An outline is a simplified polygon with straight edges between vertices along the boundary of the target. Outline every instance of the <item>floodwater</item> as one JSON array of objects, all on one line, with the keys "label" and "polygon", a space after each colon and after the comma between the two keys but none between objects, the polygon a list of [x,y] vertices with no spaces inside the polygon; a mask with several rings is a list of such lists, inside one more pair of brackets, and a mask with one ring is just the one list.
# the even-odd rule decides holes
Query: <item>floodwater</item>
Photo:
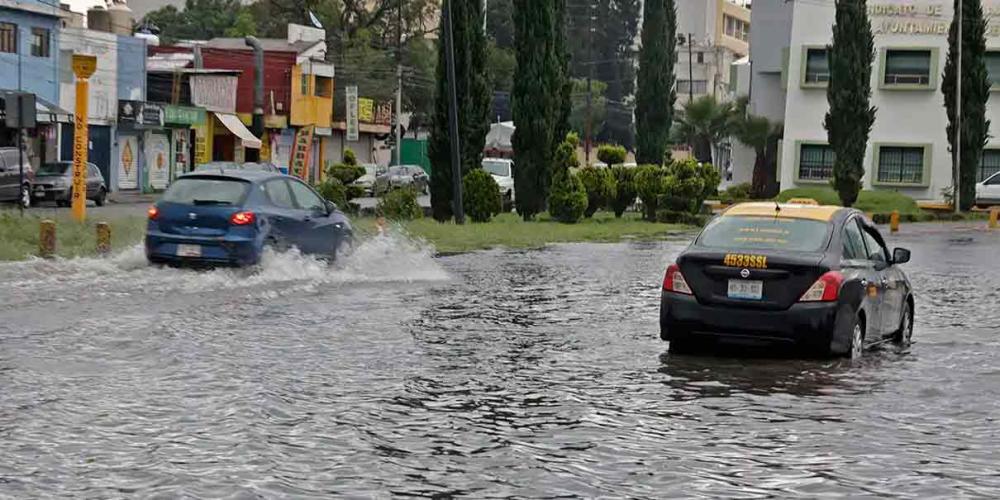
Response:
[{"label": "floodwater", "polygon": [[1000,234],[945,225],[906,226],[894,243],[913,249],[914,261],[906,267],[917,291],[915,343],[908,351],[881,348],[854,365],[843,361],[672,356],[657,336],[658,293],[665,265],[685,246],[684,242],[561,245],[533,252],[493,251],[434,259],[427,249],[396,236],[366,242],[337,270],[295,254],[269,255],[260,272],[184,271],[146,267],[139,248],[106,260],[34,261],[0,266],[0,497],[304,498],[417,496],[520,497],[707,497],[746,498],[804,496],[998,497],[1000,482]]}]

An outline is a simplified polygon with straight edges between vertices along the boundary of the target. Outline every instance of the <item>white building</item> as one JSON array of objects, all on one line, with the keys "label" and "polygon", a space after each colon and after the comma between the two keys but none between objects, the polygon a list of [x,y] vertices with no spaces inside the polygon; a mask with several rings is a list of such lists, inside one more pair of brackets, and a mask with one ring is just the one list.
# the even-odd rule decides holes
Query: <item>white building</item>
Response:
[{"label": "white building", "polygon": [[677,61],[675,66],[677,98],[678,105],[683,105],[691,96],[695,98],[711,94],[721,100],[728,100],[731,96],[731,64],[747,55],[749,51],[751,11],[744,6],[747,2],[734,0],[681,0],[676,2],[678,34]]},{"label": "white building", "polygon": [[[952,16],[951,0],[876,0],[867,4],[875,39],[875,60],[872,72],[872,105],[878,109],[864,161],[864,189],[893,189],[919,200],[939,200],[952,183],[951,155],[946,135],[947,118],[940,86],[947,52],[947,35]],[[833,160],[823,123],[828,107],[825,89],[829,78],[825,46],[831,42],[835,14],[834,1],[806,0],[758,0],[753,3],[752,76],[750,87],[751,112],[784,123],[784,138],[780,145],[778,175],[782,189],[829,184]],[[994,82],[1000,83],[1000,21],[989,21],[987,45],[993,51],[988,62]],[[1000,170],[1000,138],[991,138],[983,155],[982,175]],[[1000,125],[1000,94],[992,95],[988,104],[987,118]],[[986,14],[1000,14],[1000,0],[984,0]]]}]

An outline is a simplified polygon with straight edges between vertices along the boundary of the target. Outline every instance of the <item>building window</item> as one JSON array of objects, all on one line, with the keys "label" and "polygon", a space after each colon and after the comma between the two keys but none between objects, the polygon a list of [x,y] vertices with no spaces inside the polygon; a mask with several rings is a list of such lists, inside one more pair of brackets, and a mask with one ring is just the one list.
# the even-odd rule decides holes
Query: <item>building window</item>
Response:
[{"label": "building window", "polygon": [[311,75],[303,73],[301,76],[301,94],[304,96],[310,96],[310,79]]},{"label": "building window", "polygon": [[744,21],[728,15],[724,15],[724,29],[726,35],[740,40],[746,42],[749,40],[749,31],[750,27],[748,23]]},{"label": "building window", "polygon": [[17,53],[17,25],[12,23],[0,22],[0,52],[5,53]]},{"label": "building window", "polygon": [[827,52],[826,48],[810,48],[806,50],[804,83],[809,84],[824,84],[829,82],[830,76],[829,64]]},{"label": "building window", "polygon": [[911,50],[891,49],[886,51],[885,58],[884,85],[910,85],[929,86],[931,81],[931,67],[932,55],[930,50]]},{"label": "building window", "polygon": [[978,180],[981,182],[1000,171],[1000,149],[983,149]]},{"label": "building window", "polygon": [[835,155],[833,149],[828,145],[812,144],[801,144],[799,152],[799,169],[798,176],[799,180],[812,181],[825,181],[831,179]]},{"label": "building window", "polygon": [[985,62],[987,68],[988,76],[992,86],[1000,88],[1000,52],[996,51],[991,51],[986,53]]},{"label": "building window", "polygon": [[50,57],[50,32],[48,29],[40,28],[32,28],[31,32],[32,36],[31,51],[31,55],[35,57],[41,57],[46,58]]},{"label": "building window", "polygon": [[707,94],[707,80],[695,80],[691,81],[687,80],[677,80],[677,93],[686,95],[690,93],[697,94]]},{"label": "building window", "polygon": [[902,184],[923,184],[925,148],[920,146],[880,146],[878,150],[878,157],[877,178],[879,183]]},{"label": "building window", "polygon": [[323,97],[327,98],[332,97],[333,89],[333,85],[332,78],[317,76],[315,78],[315,95],[319,97]]},{"label": "building window", "polygon": [[704,52],[698,52],[697,55],[697,63],[700,64],[704,64]]}]

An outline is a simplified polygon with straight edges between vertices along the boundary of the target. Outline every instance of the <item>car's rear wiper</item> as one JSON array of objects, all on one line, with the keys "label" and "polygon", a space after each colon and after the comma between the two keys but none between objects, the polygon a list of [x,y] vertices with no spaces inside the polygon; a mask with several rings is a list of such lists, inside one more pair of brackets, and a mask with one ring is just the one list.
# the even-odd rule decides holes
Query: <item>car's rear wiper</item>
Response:
[{"label": "car's rear wiper", "polygon": [[233,202],[222,200],[208,200],[197,199],[193,200],[193,205],[231,205]]}]

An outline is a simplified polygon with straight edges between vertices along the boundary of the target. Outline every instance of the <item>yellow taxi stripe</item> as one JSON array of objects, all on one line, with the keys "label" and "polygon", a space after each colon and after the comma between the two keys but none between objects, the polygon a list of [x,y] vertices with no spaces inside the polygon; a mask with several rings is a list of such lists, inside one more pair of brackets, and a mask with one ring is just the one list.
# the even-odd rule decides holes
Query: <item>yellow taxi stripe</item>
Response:
[{"label": "yellow taxi stripe", "polygon": [[737,204],[726,210],[722,216],[749,216],[806,219],[824,222],[829,222],[838,211],[843,210],[843,207],[785,203],[778,204],[773,202],[752,202]]}]

